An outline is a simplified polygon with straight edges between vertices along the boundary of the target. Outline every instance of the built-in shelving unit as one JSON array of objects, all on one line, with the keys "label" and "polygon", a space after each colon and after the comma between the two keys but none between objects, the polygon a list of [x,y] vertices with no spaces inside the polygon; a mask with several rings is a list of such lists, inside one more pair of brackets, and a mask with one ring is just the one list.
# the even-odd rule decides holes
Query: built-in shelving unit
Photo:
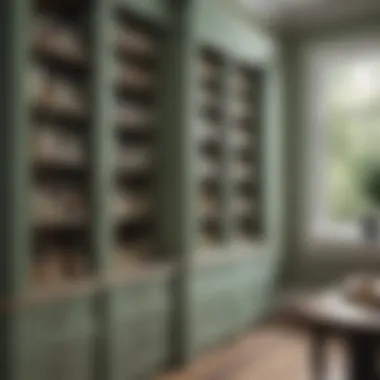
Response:
[{"label": "built-in shelving unit", "polygon": [[163,31],[147,21],[138,18],[123,9],[117,8],[114,16],[114,35],[113,46],[115,61],[114,98],[116,106],[115,135],[116,162],[114,194],[112,195],[116,265],[120,268],[127,268],[134,264],[159,259],[160,241],[158,224],[160,220],[159,210],[158,181],[160,166],[159,136],[161,124],[160,119],[159,100],[162,95],[161,64],[163,41]]},{"label": "built-in shelving unit", "polygon": [[261,126],[261,104],[263,95],[262,90],[262,74],[260,70],[242,65],[237,65],[233,81],[233,93],[231,109],[232,113],[232,122],[231,141],[233,162],[231,164],[231,178],[233,185],[232,209],[234,234],[238,239],[249,240],[261,239],[263,234],[263,203],[262,152],[261,148],[263,144]]},{"label": "built-in shelving unit", "polygon": [[[92,65],[93,58],[88,3],[35,1],[32,40],[30,48],[31,69],[28,80],[28,93],[31,189],[30,194],[30,228],[32,241],[31,280],[33,284],[47,284],[70,281],[91,275],[93,261],[90,237],[93,224],[93,170],[92,128],[102,126],[93,122]],[[161,173],[160,137],[162,120],[161,101],[165,94],[161,76],[164,41],[164,31],[152,23],[119,6],[115,6],[110,26],[113,30],[110,51],[114,65],[108,67],[113,76],[109,107],[113,108],[112,132],[114,163],[112,170],[113,190],[109,195],[113,242],[110,253],[117,268],[126,268],[146,261],[151,263],[163,257],[160,226],[163,216],[159,192]],[[259,70],[237,63],[226,54],[213,47],[201,47],[199,54],[197,150],[197,222],[200,245],[205,248],[221,247],[231,236],[229,229],[239,238],[251,240],[262,237],[263,225],[262,169],[260,104],[262,96],[262,76]],[[231,82],[229,74],[236,73]]]},{"label": "built-in shelving unit", "polygon": [[198,159],[196,169],[200,184],[198,194],[199,198],[198,223],[202,250],[221,246],[230,240],[252,243],[264,239],[264,210],[262,164],[262,137],[261,118],[263,91],[263,75],[261,69],[237,62],[227,54],[213,47],[208,46],[200,49],[199,109],[197,134]]},{"label": "built-in shelving unit", "polygon": [[[5,0],[2,4],[3,93],[1,166],[2,180],[1,266],[2,324],[0,331],[0,350],[7,355],[0,378],[13,377],[18,380],[88,380],[96,378],[152,378],[169,364],[180,365],[245,329],[271,306],[265,301],[271,290],[271,274],[276,265],[278,233],[271,233],[272,243],[257,250],[255,242],[264,240],[263,216],[262,127],[259,112],[263,88],[260,70],[254,67],[258,61],[269,75],[272,93],[278,84],[277,46],[218,1],[116,0]],[[267,134],[274,137],[266,152],[274,175],[281,170],[276,149],[281,138],[274,124]],[[270,189],[270,200],[277,204],[281,200],[280,189]],[[265,181],[269,186],[281,186],[281,177]],[[269,260],[254,257],[256,251],[268,256]],[[272,208],[266,212],[271,220],[277,216]]]},{"label": "built-in shelving unit", "polygon": [[225,64],[223,55],[213,48],[205,47],[200,51],[200,76],[199,80],[200,94],[199,114],[198,116],[200,128],[199,138],[197,142],[198,146],[199,164],[196,169],[199,180],[199,193],[198,210],[200,241],[201,247],[211,247],[222,243],[224,236],[224,225],[223,221],[224,215],[223,180],[224,156],[224,95],[223,77]]},{"label": "built-in shelving unit", "polygon": [[91,74],[89,43],[88,12],[85,2],[39,2],[34,3],[34,9],[30,53],[31,66],[28,85],[30,160],[30,227],[32,243],[31,274],[32,286],[43,286],[75,280],[85,277],[89,274],[91,263],[89,244],[89,141],[91,115],[89,85]]}]

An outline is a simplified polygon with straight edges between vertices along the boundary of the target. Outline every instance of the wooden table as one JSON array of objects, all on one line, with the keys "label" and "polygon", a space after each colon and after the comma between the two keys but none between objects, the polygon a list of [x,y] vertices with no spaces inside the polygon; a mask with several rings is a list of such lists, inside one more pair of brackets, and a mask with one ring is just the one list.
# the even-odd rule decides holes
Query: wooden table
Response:
[{"label": "wooden table", "polygon": [[338,336],[344,339],[348,355],[348,362],[347,375],[349,380],[380,380],[380,359],[379,355],[380,341],[380,311],[369,307],[359,306],[351,302],[338,290],[331,290],[322,293],[298,297],[285,304],[285,316],[294,322],[300,323],[311,332],[311,349],[310,353],[312,377],[315,380],[326,380],[326,354],[324,342],[331,336]]}]

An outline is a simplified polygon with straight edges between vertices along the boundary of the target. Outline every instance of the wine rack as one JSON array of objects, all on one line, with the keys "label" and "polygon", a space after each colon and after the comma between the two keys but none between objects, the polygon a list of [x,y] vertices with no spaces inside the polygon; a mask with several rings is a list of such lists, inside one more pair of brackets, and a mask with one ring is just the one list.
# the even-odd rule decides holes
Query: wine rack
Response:
[{"label": "wine rack", "polygon": [[157,178],[160,166],[159,143],[160,124],[159,99],[162,87],[160,82],[161,70],[161,58],[163,43],[163,31],[147,21],[138,18],[123,9],[118,8],[114,15],[113,46],[115,66],[114,91],[115,109],[115,136],[116,160],[114,193],[112,196],[115,245],[115,262],[118,268],[127,269],[134,265],[140,265],[146,261],[153,262],[160,257],[160,239],[158,231],[158,216],[159,202]]},{"label": "wine rack", "polygon": [[232,198],[232,210],[234,235],[239,239],[246,240],[261,239],[263,232],[263,220],[262,159],[261,148],[263,143],[260,118],[262,95],[262,73],[257,69],[238,64],[233,83],[233,94],[231,108],[233,123],[233,128],[231,132],[231,142],[233,159],[231,173],[231,179],[234,185],[234,194]]},{"label": "wine rack", "polygon": [[89,44],[88,9],[84,2],[39,2],[34,3],[30,52],[31,64],[28,86],[31,188],[30,195],[30,223],[32,255],[30,270],[30,279],[33,286],[41,287],[82,279],[90,274],[91,262],[89,243],[89,149],[90,105],[89,82],[91,75]]},{"label": "wine rack", "polygon": [[212,247],[222,243],[224,234],[223,183],[224,153],[224,130],[223,125],[224,113],[223,109],[224,97],[223,84],[224,56],[212,48],[207,47],[201,50],[200,55],[200,112],[199,116],[201,128],[198,144],[199,148],[199,164],[197,166],[200,183],[198,210],[200,241],[202,246],[207,247]]}]

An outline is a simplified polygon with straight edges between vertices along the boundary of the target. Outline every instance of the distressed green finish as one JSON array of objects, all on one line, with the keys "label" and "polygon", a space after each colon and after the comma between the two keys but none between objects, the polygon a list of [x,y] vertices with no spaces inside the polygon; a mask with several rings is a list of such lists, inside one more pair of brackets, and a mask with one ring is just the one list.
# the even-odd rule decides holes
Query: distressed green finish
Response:
[{"label": "distressed green finish", "polygon": [[273,285],[270,271],[264,269],[269,267],[265,260],[258,260],[251,257],[247,257],[239,260],[197,269],[192,281],[190,298],[192,303],[191,314],[191,344],[190,351],[193,356],[197,356],[207,349],[242,333],[251,328],[256,320],[269,309],[271,292]]},{"label": "distressed green finish", "polygon": [[171,278],[165,275],[154,279],[144,280],[134,284],[124,286],[110,293],[111,300],[110,307],[112,329],[109,332],[111,338],[110,357],[111,374],[108,378],[115,380],[138,378],[160,369],[169,361],[170,349],[170,335],[171,321],[170,317],[171,307]]},{"label": "distressed green finish", "polygon": [[29,308],[12,316],[15,324],[14,334],[13,359],[15,366],[12,379],[68,379],[93,379],[95,367],[95,342],[96,322],[92,307],[93,302],[91,298],[80,297],[75,299],[61,300]]},{"label": "distressed green finish", "polygon": [[[164,254],[172,258],[171,270],[155,271],[150,275],[86,295],[71,296],[40,304],[8,314],[1,331],[1,350],[11,353],[12,377],[0,376],[5,379],[24,380],[83,380],[102,379],[119,380],[150,379],[153,372],[169,363],[184,364],[208,348],[243,332],[270,307],[281,257],[283,224],[282,169],[281,87],[282,65],[276,42],[262,30],[253,26],[225,3],[217,0],[162,1],[158,0],[95,0],[93,4],[91,18],[94,58],[92,82],[94,98],[91,150],[92,164],[93,206],[92,243],[95,275],[103,277],[112,264],[112,240],[108,213],[112,178],[110,169],[113,165],[113,97],[110,79],[114,71],[112,53],[109,46],[113,10],[119,5],[157,22],[167,34],[167,55],[164,64],[165,95],[162,100],[164,124],[159,143],[163,148],[162,188],[160,193],[161,207],[168,210],[161,226]],[[197,194],[195,170],[197,150],[196,133],[199,89],[197,79],[198,49],[205,45],[214,45],[229,56],[225,73],[232,71],[234,61],[248,62],[264,69],[266,78],[265,133],[265,178],[268,238],[261,244],[246,246],[226,244],[222,250],[224,255],[247,252],[243,257],[206,264],[192,264],[197,247],[195,202]],[[9,31],[15,33],[1,40],[2,44],[11,43],[10,47],[3,47],[11,60],[7,64],[10,81],[5,88],[11,92],[9,99],[10,113],[1,112],[12,150],[7,150],[10,165],[2,172],[12,174],[8,190],[16,189],[9,204],[17,208],[8,210],[13,215],[10,238],[4,247],[2,261],[10,273],[1,289],[20,294],[26,289],[28,262],[26,231],[26,216],[27,161],[26,157],[27,125],[25,102],[24,76],[27,71],[27,36],[23,32],[31,14],[26,1],[10,0],[6,2]],[[226,200],[230,195],[230,187],[225,183]],[[223,126],[228,134],[229,118]],[[230,83],[227,74],[225,86],[227,91]],[[227,237],[232,226],[226,225]]]},{"label": "distressed green finish", "polygon": [[93,40],[93,59],[94,63],[92,77],[93,107],[91,139],[92,196],[93,200],[92,251],[94,255],[94,273],[103,274],[111,269],[112,261],[112,241],[111,206],[114,176],[113,171],[113,158],[115,134],[115,113],[113,107],[114,98],[113,89],[113,69],[114,57],[112,53],[112,24],[115,1],[111,0],[107,1],[96,0],[93,4],[91,25]]},{"label": "distressed green finish", "polygon": [[9,227],[6,238],[8,242],[7,248],[8,258],[8,275],[7,294],[19,294],[26,289],[29,275],[29,255],[28,210],[28,192],[26,191],[29,187],[29,162],[28,158],[29,148],[29,133],[27,99],[29,91],[27,77],[29,66],[29,34],[21,32],[30,26],[30,2],[16,0],[9,5],[8,20],[4,21],[8,27],[7,34],[8,50],[4,58],[7,64],[7,71],[3,74],[7,75],[7,98],[6,123],[3,127],[7,129],[6,137],[8,137],[6,151],[9,170],[6,182],[8,199],[7,206],[7,223]]},{"label": "distressed green finish", "polygon": [[196,189],[196,184],[193,176],[195,163],[194,159],[195,147],[193,143],[196,129],[193,122],[193,113],[196,106],[196,86],[197,72],[193,62],[197,53],[194,43],[194,20],[196,12],[196,2],[187,0],[170,2],[173,12],[173,26],[171,38],[171,55],[172,61],[170,66],[172,71],[171,87],[172,111],[171,127],[172,135],[171,139],[173,156],[172,163],[170,167],[173,178],[172,184],[173,202],[169,208],[174,208],[171,236],[172,244],[175,253],[173,258],[177,269],[174,274],[172,292],[172,335],[171,364],[178,366],[188,361],[189,353],[189,343],[192,332],[188,327],[190,310],[189,293],[190,278],[189,273],[189,264],[196,245],[195,239],[197,226],[195,218],[195,201],[194,196]]},{"label": "distressed green finish", "polygon": [[[282,174],[283,150],[282,140],[283,132],[281,127],[282,63],[276,41],[261,30],[239,17],[233,8],[213,0],[205,1],[197,0],[194,18],[192,25],[194,29],[193,46],[194,51],[206,44],[216,47],[229,56],[228,68],[235,61],[246,62],[264,69],[265,82],[264,123],[263,127],[265,147],[264,151],[266,208],[267,239],[257,245],[243,246],[234,244],[223,247],[220,254],[227,255],[246,252],[247,257],[211,265],[192,266],[189,275],[189,317],[186,326],[189,331],[188,356],[189,360],[198,355],[205,349],[241,332],[257,319],[269,306],[275,289],[275,281],[281,261],[283,238],[283,192],[284,178]],[[194,107],[190,116],[196,126],[196,115]],[[197,65],[197,57],[195,53],[192,64]],[[230,126],[227,118],[225,126],[227,132]],[[190,87],[189,91],[197,91],[196,87]],[[188,175],[194,175],[191,170]],[[229,191],[226,183],[227,195]]]},{"label": "distressed green finish", "polygon": [[[126,285],[121,288],[114,287],[91,296],[84,296],[47,302],[9,314],[1,314],[2,320],[6,317],[11,323],[1,325],[1,361],[9,363],[9,373],[1,373],[1,378],[23,380],[47,380],[131,379],[149,374],[157,367],[169,361],[170,287],[170,276],[166,274],[160,279],[142,280],[142,284]],[[94,98],[91,150],[93,161],[92,183],[93,197],[92,251],[94,255],[94,275],[103,276],[111,266],[112,250],[109,211],[113,141],[113,97],[110,78],[112,74],[111,28],[112,14],[116,1],[99,1],[93,3],[91,18],[94,58],[92,87]],[[27,169],[26,147],[28,126],[24,98],[26,94],[24,76],[27,72],[27,34],[22,32],[30,19],[31,11],[28,7],[29,2],[12,1],[5,4],[13,7],[3,14],[11,14],[9,26],[11,30],[6,36],[6,41],[11,44],[10,54],[11,62],[7,68],[11,73],[11,80],[8,88],[12,88],[11,112],[6,121],[11,140],[8,161],[15,165],[8,171],[13,175],[9,193],[16,189],[12,194],[12,204],[17,212],[11,209],[9,213],[15,216],[11,231],[20,239],[10,239],[7,258],[13,261],[6,265],[11,274],[3,289],[15,289],[20,296],[26,288],[28,264],[28,241],[23,237],[27,227],[25,196]],[[139,2],[133,4],[138,12],[165,26],[170,15],[161,2]]]},{"label": "distressed green finish", "polygon": [[[29,269],[28,209],[26,188],[29,189],[28,152],[29,148],[26,101],[28,88],[26,79],[29,63],[27,58],[29,34],[20,32],[29,27],[29,3],[22,1],[3,1],[0,6],[1,10],[0,47],[2,53],[1,78],[0,82],[2,97],[0,113],[1,121],[1,162],[0,166],[1,184],[1,215],[0,230],[1,252],[0,289],[2,300],[7,296],[17,296],[25,290],[28,281]],[[17,330],[17,322],[1,308],[0,313],[0,377],[6,379],[14,376],[18,364],[13,360],[16,347],[18,343],[16,334]]]}]

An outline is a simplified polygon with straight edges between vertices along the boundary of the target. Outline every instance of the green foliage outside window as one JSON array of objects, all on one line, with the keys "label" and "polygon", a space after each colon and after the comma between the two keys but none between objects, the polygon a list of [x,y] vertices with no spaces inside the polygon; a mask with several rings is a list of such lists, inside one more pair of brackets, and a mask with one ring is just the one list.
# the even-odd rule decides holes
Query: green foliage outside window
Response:
[{"label": "green foliage outside window", "polygon": [[330,94],[329,105],[326,115],[327,119],[326,132],[327,150],[327,195],[328,209],[332,218],[340,221],[358,219],[371,213],[374,208],[373,201],[363,185],[364,172],[368,169],[367,163],[371,161],[372,169],[378,164],[380,169],[380,95],[363,100],[362,93],[354,91],[350,84],[350,77],[342,77],[335,81]]}]

